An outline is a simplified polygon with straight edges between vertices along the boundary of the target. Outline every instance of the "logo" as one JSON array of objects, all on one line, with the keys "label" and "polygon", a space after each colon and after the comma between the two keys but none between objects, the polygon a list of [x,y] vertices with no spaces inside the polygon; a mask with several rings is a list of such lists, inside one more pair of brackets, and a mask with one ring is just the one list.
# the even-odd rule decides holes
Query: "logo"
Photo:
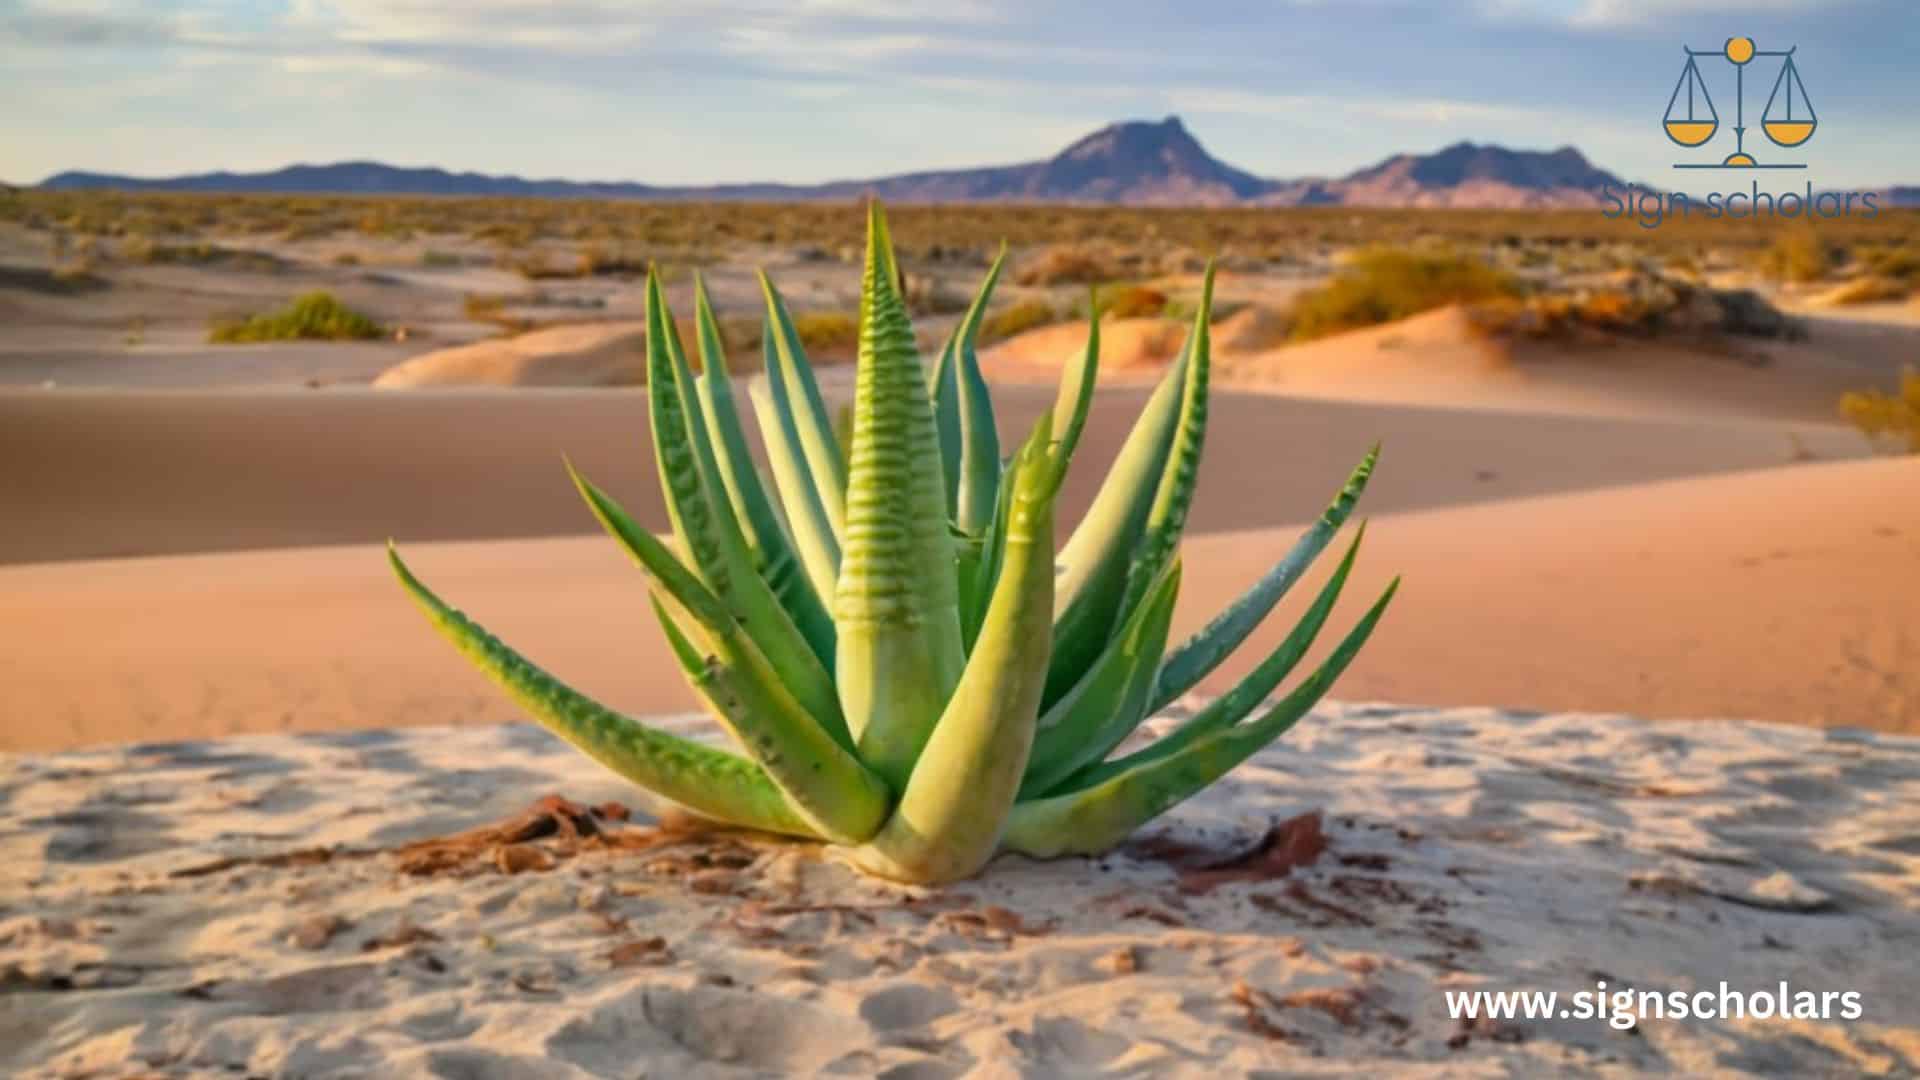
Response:
[{"label": "logo", "polygon": [[[1739,220],[1873,218],[1879,213],[1877,192],[1820,190],[1809,176],[1799,190],[1771,190],[1762,186],[1762,170],[1807,170],[1808,164],[1763,148],[1750,153],[1747,141],[1747,81],[1751,67],[1757,91],[1771,79],[1771,89],[1759,114],[1759,128],[1766,141],[1783,150],[1799,149],[1812,139],[1820,123],[1796,64],[1797,46],[1779,50],[1760,50],[1752,38],[1735,36],[1714,52],[1682,46],[1687,59],[1667,104],[1662,123],[1666,138],[1677,147],[1706,150],[1697,160],[1674,162],[1675,170],[1736,170],[1748,173],[1725,190],[1696,193],[1660,190],[1629,182],[1622,191],[1610,183],[1602,185],[1603,216],[1610,219],[1629,217],[1648,230],[1676,217]],[[1722,134],[1724,119],[1709,87],[1711,73],[1724,103],[1731,88],[1731,153]],[[1727,86],[1726,68],[1731,68],[1731,86]],[[1718,136],[1720,145],[1708,149]]]},{"label": "logo", "polygon": [[1701,70],[1701,61],[1707,61],[1710,69],[1719,67],[1713,61],[1723,61],[1733,69],[1734,151],[1717,162],[1675,162],[1675,169],[1806,169],[1804,162],[1758,160],[1746,150],[1745,87],[1747,69],[1753,65],[1759,78],[1764,79],[1768,69],[1777,65],[1770,94],[1760,116],[1762,134],[1777,147],[1792,149],[1805,145],[1813,136],[1819,122],[1794,61],[1797,46],[1781,50],[1758,50],[1752,38],[1732,37],[1716,52],[1683,47],[1688,57],[1662,120],[1668,139],[1680,147],[1693,148],[1706,146],[1721,129],[1721,120]]}]

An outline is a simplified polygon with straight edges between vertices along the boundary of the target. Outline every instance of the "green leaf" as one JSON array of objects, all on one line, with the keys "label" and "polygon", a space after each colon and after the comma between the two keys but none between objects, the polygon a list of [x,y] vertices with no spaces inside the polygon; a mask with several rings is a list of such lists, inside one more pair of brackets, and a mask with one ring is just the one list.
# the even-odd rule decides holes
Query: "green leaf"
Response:
[{"label": "green leaf", "polygon": [[1192,688],[1223,662],[1265,618],[1344,524],[1364,490],[1378,460],[1380,448],[1376,443],[1350,476],[1328,508],[1274,567],[1228,608],[1169,654],[1163,662],[1150,712],[1156,712]]},{"label": "green leaf", "polygon": [[1062,786],[1069,789],[1083,788],[1102,781],[1144,761],[1169,754],[1212,732],[1238,723],[1272,693],[1309,650],[1333,608],[1351,570],[1365,532],[1364,522],[1341,562],[1306,613],[1278,647],[1227,693],[1214,700],[1174,731],[1125,760],[1096,763],[1068,779]]},{"label": "green leaf", "polygon": [[864,760],[898,789],[907,781],[960,676],[966,658],[959,617],[954,546],[948,532],[936,430],[907,313],[895,287],[891,246],[877,203],[870,211],[868,248],[861,303],[861,333],[856,384],[853,452],[849,471],[844,542],[834,611],[838,629],[837,676],[843,711]]},{"label": "green leaf", "polygon": [[1091,787],[1016,805],[1009,819],[1002,848],[1038,858],[1103,852],[1149,821],[1208,786],[1281,735],[1306,714],[1347,667],[1371,633],[1398,587],[1398,578],[1312,676],[1256,720],[1212,732],[1173,754],[1149,759]]},{"label": "green leaf", "polygon": [[760,767],[729,753],[654,729],[615,713],[560,682],[454,608],[447,605],[414,576],[389,543],[389,560],[393,572],[433,625],[473,663],[545,727],[619,775],[660,796],[707,817],[738,826],[816,839],[822,835],[789,807],[779,789]]},{"label": "green leaf", "polygon": [[844,520],[848,472],[829,416],[802,343],[784,301],[764,271],[758,275],[767,306],[768,335],[772,347],[768,351],[767,378],[776,384],[794,431],[795,439],[807,468],[804,474],[816,489],[816,495],[833,528],[837,543],[844,544]]},{"label": "green leaf", "polygon": [[1195,492],[1208,415],[1211,306],[1214,272],[1211,261],[1205,271],[1200,302],[1187,347],[1189,361],[1185,374],[1178,425],[1143,532],[1133,554],[1119,611],[1130,611],[1156,579],[1177,548]]},{"label": "green leaf", "polygon": [[823,726],[840,723],[838,700],[829,671],[753,565],[740,524],[733,516],[687,363],[662,294],[657,273],[650,273],[647,288],[649,379],[648,396],[656,463],[674,533],[704,582],[738,619],[747,633],[784,676],[795,698]]},{"label": "green leaf", "polygon": [[[958,415],[958,464],[953,519],[962,531],[973,535],[987,528],[996,510],[1001,473],[1001,452],[990,394],[976,354],[976,340],[985,311],[1007,256],[1004,246],[988,271],[966,315],[956,327],[950,345],[954,359],[952,367],[953,411]],[[937,406],[945,410],[945,402],[937,402]],[[949,384],[942,382],[943,393]]]},{"label": "green leaf", "polygon": [[1044,702],[1049,707],[1076,684],[1106,644],[1120,616],[1130,564],[1154,506],[1162,474],[1179,428],[1192,343],[1189,339],[1188,348],[1163,379],[1140,414],[1088,510],[1060,552],[1052,662]]},{"label": "green leaf", "polygon": [[1145,708],[1170,626],[1180,579],[1180,564],[1177,558],[1164,567],[1152,590],[1142,599],[1081,682],[1047,710],[1040,720],[1033,757],[1021,789],[1021,799],[1037,798],[1061,785],[1061,781],[1090,762],[1099,762],[1148,716]]},{"label": "green leaf", "polygon": [[[836,531],[809,471],[783,383],[775,378],[757,378],[749,384],[750,396],[767,453],[769,464],[800,561],[817,595],[828,605],[837,588],[841,551]],[[770,337],[766,348],[771,355]]]},{"label": "green leaf", "polygon": [[694,381],[702,417],[711,438],[711,449],[734,516],[742,530],[753,568],[774,594],[827,672],[832,670],[835,632],[827,606],[804,572],[756,472],[737,411],[717,323],[701,277],[695,276],[697,339],[703,373]]},{"label": "green leaf", "polygon": [[959,682],[906,785],[897,809],[868,846],[853,853],[856,862],[873,873],[920,883],[952,881],[973,874],[992,856],[1018,789],[1032,743],[1046,667],[1053,578],[1051,557],[1058,474],[1046,450],[1050,424],[1044,419],[1018,455],[1008,486],[1013,489],[1006,567],[998,581],[980,637]]},{"label": "green leaf", "polygon": [[[1076,365],[1063,366],[1061,381],[1053,411],[1055,417],[1068,417],[1063,429],[1057,429],[1055,435],[1058,445],[1055,453],[1063,472],[1070,463],[1088,418],[1097,381],[1099,342],[1099,320],[1093,317],[1089,322],[1088,342]],[[1090,294],[1089,311],[1096,311],[1095,298]]]},{"label": "green leaf", "polygon": [[877,830],[888,809],[890,795],[883,781],[866,769],[847,747],[845,732],[824,726],[805,710],[780,673],[726,608],[652,536],[634,522],[617,504],[576,472],[573,479],[596,516],[658,586],[655,597],[666,604],[673,623],[680,623],[682,614],[695,625],[703,639],[697,642],[669,633],[670,642],[684,667],[699,653],[694,688],[711,702],[724,726],[779,788],[789,806],[822,835],[842,843],[861,843]]}]

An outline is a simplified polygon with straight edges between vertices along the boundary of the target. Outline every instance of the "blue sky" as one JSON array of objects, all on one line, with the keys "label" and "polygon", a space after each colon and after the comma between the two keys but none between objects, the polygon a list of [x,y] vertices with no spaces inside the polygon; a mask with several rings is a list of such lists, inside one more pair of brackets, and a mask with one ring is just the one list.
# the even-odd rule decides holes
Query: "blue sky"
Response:
[{"label": "blue sky", "polygon": [[[0,178],[27,183],[68,167],[148,175],[360,158],[537,176],[689,183],[729,180],[811,181],[1035,159],[1109,120],[1179,114],[1217,157],[1276,178],[1345,173],[1400,150],[1426,151],[1462,139],[1538,149],[1572,144],[1623,176],[1677,185],[1659,119],[1683,65],[1682,43],[1713,49],[1733,33],[1755,37],[1762,49],[1791,45],[1822,128],[1797,157],[1820,187],[1920,181],[1920,0],[1267,0],[1249,3],[1003,0],[722,0],[678,4],[625,0],[0,0]],[[1724,116],[1732,115],[1730,70],[1710,64],[1705,73]],[[1772,73],[1749,71],[1749,126],[1765,99]],[[1772,150],[1750,130],[1748,150]]]}]

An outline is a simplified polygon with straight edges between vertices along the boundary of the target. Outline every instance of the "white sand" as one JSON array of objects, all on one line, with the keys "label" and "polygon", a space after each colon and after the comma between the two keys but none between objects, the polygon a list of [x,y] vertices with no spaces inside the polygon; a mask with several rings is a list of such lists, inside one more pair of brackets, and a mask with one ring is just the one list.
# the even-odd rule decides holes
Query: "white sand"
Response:
[{"label": "white sand", "polygon": [[[637,793],[537,729],[523,726],[250,737],[0,758],[0,1071],[10,1075],[235,1075],[495,1077],[841,1075],[1471,1075],[1617,1072],[1912,1075],[1920,1063],[1911,956],[1920,921],[1920,739],[1725,723],[1657,727],[1620,716],[1332,706],[1145,835],[1225,853],[1247,847],[1274,821],[1321,810],[1331,848],[1284,880],[1255,873],[1195,894],[1152,843],[1099,861],[999,859],[982,878],[938,893],[861,880],[813,847],[710,834],[646,849],[592,850],[512,876],[496,866],[543,863],[538,839],[456,871],[415,877],[386,848],[496,820],[551,792],[592,804]],[[1863,996],[1862,1020],[1647,1020],[1628,1033],[1591,1019],[1462,1024],[1445,1014],[1444,989],[1588,991],[1602,978],[1612,987],[1854,990]],[[209,868],[210,863],[332,848],[331,860]],[[614,835],[651,836],[639,818]]]}]

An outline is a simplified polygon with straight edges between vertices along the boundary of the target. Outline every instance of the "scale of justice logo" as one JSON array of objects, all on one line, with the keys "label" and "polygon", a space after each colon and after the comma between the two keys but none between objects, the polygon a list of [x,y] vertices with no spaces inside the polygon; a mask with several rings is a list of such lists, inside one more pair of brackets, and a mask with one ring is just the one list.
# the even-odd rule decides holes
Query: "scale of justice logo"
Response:
[{"label": "scale of justice logo", "polygon": [[1703,146],[1714,138],[1722,125],[1697,62],[1703,59],[1724,59],[1735,72],[1735,151],[1717,163],[1684,162],[1673,165],[1677,169],[1806,169],[1804,162],[1758,162],[1744,147],[1744,74],[1749,65],[1762,58],[1779,58],[1780,66],[1761,118],[1761,129],[1769,141],[1782,148],[1797,148],[1810,141],[1819,122],[1793,60],[1796,47],[1780,51],[1758,50],[1750,37],[1731,37],[1718,52],[1685,48],[1687,60],[1664,115],[1664,129],[1669,139],[1677,145],[1690,148]]}]

